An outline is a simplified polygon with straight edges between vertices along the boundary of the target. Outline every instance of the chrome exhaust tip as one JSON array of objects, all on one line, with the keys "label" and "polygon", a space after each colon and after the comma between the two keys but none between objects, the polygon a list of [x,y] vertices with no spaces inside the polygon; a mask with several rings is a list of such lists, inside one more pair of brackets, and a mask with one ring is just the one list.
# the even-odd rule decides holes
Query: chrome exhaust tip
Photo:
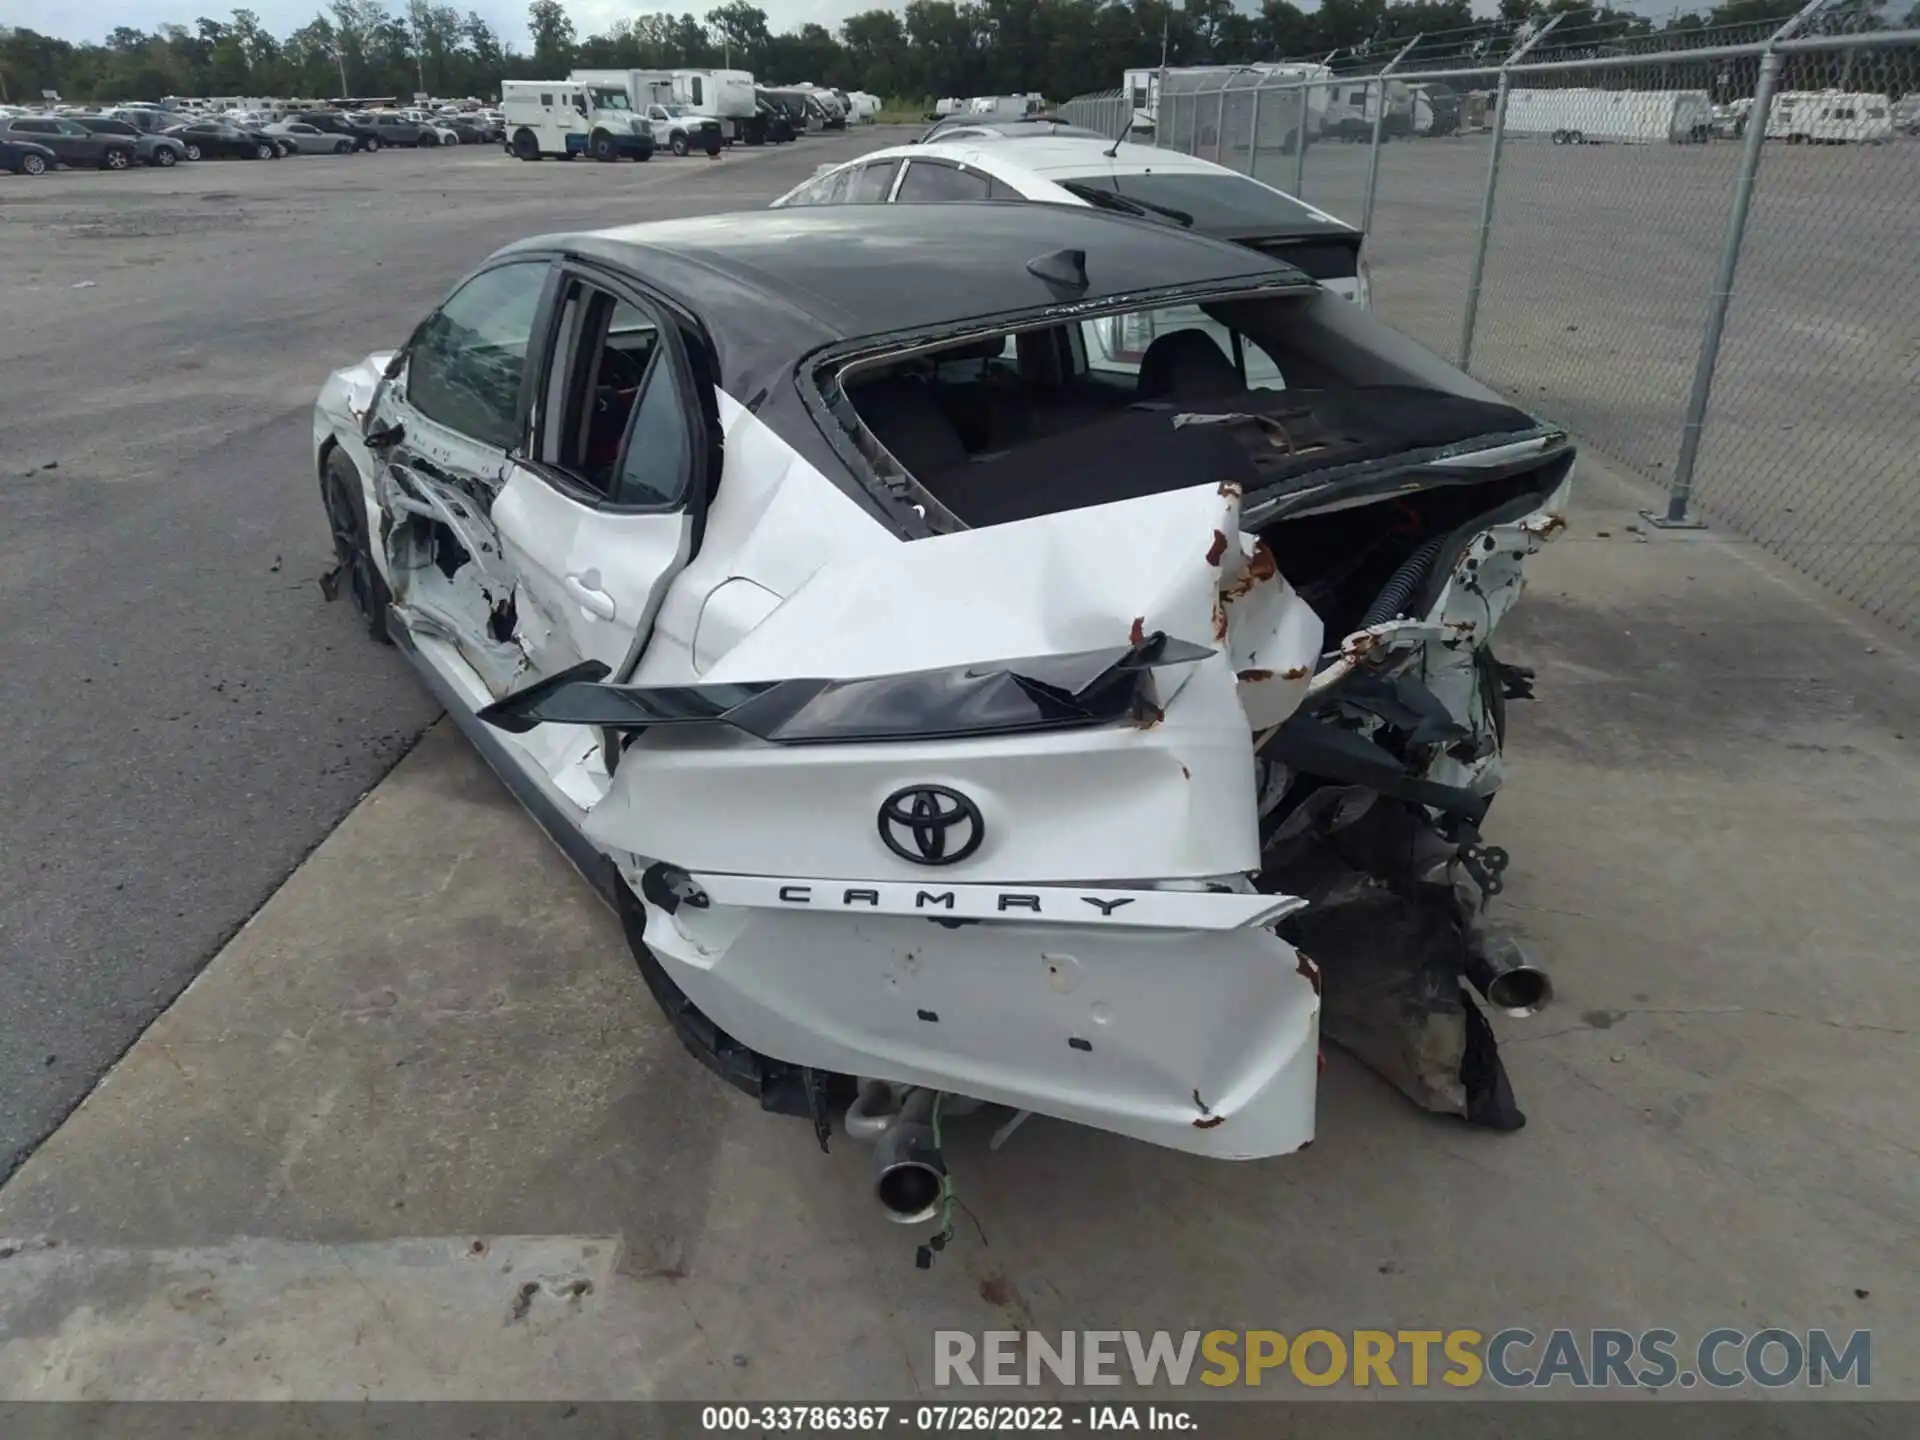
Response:
[{"label": "chrome exhaust tip", "polygon": [[1525,1018],[1537,1014],[1551,1002],[1554,992],[1548,973],[1531,963],[1516,941],[1504,936],[1482,935],[1475,938],[1466,956],[1465,972],[1467,979],[1492,1008],[1510,1017]]},{"label": "chrome exhaust tip", "polygon": [[875,1143],[874,1193],[891,1221],[901,1224],[922,1224],[930,1221],[938,1215],[946,1177],[945,1163],[931,1126],[912,1121],[897,1121],[883,1132]]}]

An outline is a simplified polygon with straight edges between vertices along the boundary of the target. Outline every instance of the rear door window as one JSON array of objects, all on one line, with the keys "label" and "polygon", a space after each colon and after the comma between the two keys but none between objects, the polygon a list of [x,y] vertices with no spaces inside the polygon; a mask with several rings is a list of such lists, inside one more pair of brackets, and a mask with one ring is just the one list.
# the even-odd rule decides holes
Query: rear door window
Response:
[{"label": "rear door window", "polygon": [[873,204],[886,202],[900,165],[898,159],[871,162],[859,168],[851,183],[846,198],[849,203]]},{"label": "rear door window", "polygon": [[899,203],[936,203],[984,200],[990,198],[992,186],[989,177],[977,171],[970,171],[950,162],[927,160],[913,160],[907,164],[905,177],[895,198]]}]

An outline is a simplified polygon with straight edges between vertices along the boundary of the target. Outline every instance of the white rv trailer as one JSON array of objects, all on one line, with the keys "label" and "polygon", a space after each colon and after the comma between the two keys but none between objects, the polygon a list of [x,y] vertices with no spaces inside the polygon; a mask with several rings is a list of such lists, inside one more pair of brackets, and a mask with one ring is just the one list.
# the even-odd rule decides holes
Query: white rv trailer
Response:
[{"label": "white rv trailer", "polygon": [[1706,92],[1679,90],[1645,91],[1611,91],[1578,88],[1556,89],[1513,88],[1509,94],[1505,126],[1509,135],[1546,135],[1556,144],[1611,143],[1700,143],[1712,138],[1713,109]]},{"label": "white rv trailer", "polygon": [[1888,95],[1855,92],[1825,91],[1821,92],[1783,92],[1776,95],[1768,115],[1766,138],[1798,143],[1881,143],[1894,138],[1893,105]]},{"label": "white rv trailer", "polygon": [[[1363,77],[1355,77],[1329,87],[1321,129],[1323,137],[1354,141],[1371,139],[1376,117],[1380,112],[1379,82]],[[1386,105],[1380,131],[1387,138],[1416,133],[1415,93],[1405,82],[1389,79],[1384,84]],[[1431,129],[1431,106],[1426,106],[1427,129]]]},{"label": "white rv trailer", "polygon": [[[1218,163],[1239,165],[1252,142],[1264,153],[1293,153],[1297,144],[1312,144],[1321,137],[1330,98],[1336,88],[1334,72],[1322,64],[1265,64],[1195,67],[1127,72],[1129,95],[1138,94],[1137,77],[1152,77],[1146,88],[1152,106],[1143,121],[1136,105],[1135,129],[1153,131],[1159,142]],[[1305,124],[1302,128],[1301,100],[1303,87],[1306,105]]]}]

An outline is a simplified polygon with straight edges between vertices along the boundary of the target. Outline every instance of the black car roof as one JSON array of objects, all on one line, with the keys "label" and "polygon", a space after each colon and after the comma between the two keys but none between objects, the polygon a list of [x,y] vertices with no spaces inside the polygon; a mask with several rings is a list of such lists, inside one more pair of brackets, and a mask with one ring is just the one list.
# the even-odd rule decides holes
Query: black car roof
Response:
[{"label": "black car roof", "polygon": [[[1296,268],[1248,249],[1170,228],[1082,207],[1018,201],[800,207],[659,221],[597,232],[532,237],[500,252],[561,249],[628,270],[700,317],[720,352],[723,386],[743,399],[813,350],[838,340],[929,329],[1068,301],[1097,302],[1138,292],[1243,280],[1251,284],[1310,283]],[[1029,271],[1028,263],[1059,250],[1084,250],[1088,289],[1066,295]]]}]

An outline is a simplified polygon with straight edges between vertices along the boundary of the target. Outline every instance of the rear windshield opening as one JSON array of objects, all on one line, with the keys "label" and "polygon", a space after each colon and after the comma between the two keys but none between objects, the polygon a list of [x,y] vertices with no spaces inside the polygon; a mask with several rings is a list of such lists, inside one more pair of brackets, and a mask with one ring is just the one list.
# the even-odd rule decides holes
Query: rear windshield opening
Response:
[{"label": "rear windshield opening", "polygon": [[[1237,481],[1250,496],[1323,469],[1533,428],[1533,418],[1510,407],[1437,389],[1370,356],[1357,360],[1366,373],[1347,373],[1331,356],[1364,353],[1324,341],[1312,317],[1315,304],[1347,304],[1322,294],[1210,302],[1088,318],[1049,328],[988,336],[851,372],[841,383],[864,428],[920,486],[970,529],[1159,493],[1205,481]],[[1200,416],[1260,416],[1252,423],[1207,424]]]}]

